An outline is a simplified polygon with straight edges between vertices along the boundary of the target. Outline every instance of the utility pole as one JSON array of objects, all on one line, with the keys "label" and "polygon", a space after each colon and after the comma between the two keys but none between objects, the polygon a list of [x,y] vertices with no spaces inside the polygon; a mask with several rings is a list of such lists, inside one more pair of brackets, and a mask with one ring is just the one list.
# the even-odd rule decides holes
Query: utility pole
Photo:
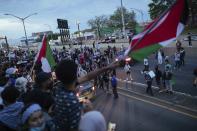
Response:
[{"label": "utility pole", "polygon": [[80,22],[78,21],[76,21],[77,26],[79,35],[79,41],[82,47],[82,42],[80,32]]},{"label": "utility pole", "polygon": [[[50,30],[52,33],[52,29],[50,25],[46,24],[43,24],[49,28],[49,32]],[[52,36],[53,38],[53,33],[50,34],[50,36],[53,43],[53,39]]]},{"label": "utility pole", "polygon": [[121,10],[122,24],[122,28],[123,36],[125,37],[126,36],[125,29],[125,22],[123,8],[123,4],[122,0],[121,1]]},{"label": "utility pole", "polygon": [[8,54],[9,52],[9,46],[6,35],[5,38],[7,48]]}]

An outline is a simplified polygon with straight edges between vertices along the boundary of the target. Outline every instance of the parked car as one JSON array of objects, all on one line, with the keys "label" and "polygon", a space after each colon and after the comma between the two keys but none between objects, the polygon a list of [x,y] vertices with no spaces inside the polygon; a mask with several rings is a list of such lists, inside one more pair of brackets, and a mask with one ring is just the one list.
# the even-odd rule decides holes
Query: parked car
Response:
[{"label": "parked car", "polygon": [[116,41],[116,37],[114,36],[109,36],[111,37],[106,37],[105,39],[100,42],[102,43],[115,43]]}]

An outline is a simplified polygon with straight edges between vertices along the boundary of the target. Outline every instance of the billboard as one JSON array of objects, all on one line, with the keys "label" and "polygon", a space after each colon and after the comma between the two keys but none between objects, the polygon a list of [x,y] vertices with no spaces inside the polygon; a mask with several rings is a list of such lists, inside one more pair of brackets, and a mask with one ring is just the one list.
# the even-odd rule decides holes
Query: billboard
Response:
[{"label": "billboard", "polygon": [[57,19],[58,28],[61,29],[68,29],[68,21],[63,19]]}]

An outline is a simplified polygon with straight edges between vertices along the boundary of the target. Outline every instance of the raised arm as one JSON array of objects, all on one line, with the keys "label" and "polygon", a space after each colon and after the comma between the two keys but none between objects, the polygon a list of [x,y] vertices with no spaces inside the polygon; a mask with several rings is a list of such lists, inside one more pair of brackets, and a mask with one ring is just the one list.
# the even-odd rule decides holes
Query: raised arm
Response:
[{"label": "raised arm", "polygon": [[120,66],[121,65],[121,61],[117,61],[115,62],[114,62],[107,66],[100,69],[98,69],[94,71],[92,71],[85,76],[81,77],[80,76],[77,81],[80,85],[82,83],[90,80],[101,74],[102,74],[102,73],[115,68]]}]

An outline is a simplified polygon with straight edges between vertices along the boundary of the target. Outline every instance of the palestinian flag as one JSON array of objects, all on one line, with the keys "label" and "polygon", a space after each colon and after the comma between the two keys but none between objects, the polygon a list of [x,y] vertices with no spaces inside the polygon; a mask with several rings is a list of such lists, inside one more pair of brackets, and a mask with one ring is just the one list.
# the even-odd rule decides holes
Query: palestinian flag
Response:
[{"label": "palestinian flag", "polygon": [[52,71],[50,70],[56,65],[55,61],[53,57],[52,51],[49,44],[48,45],[47,39],[45,34],[42,41],[42,43],[41,47],[38,53],[36,58],[36,62],[40,63],[41,61],[42,65],[42,69],[43,71],[48,73]]},{"label": "palestinian flag", "polygon": [[168,10],[165,14],[164,14],[158,18],[157,18],[147,25],[143,32],[133,37],[132,41],[129,48],[128,49],[125,53],[125,55],[128,55],[137,60],[142,60],[149,55],[156,51],[162,47],[164,47],[173,42],[181,33],[184,29],[188,16],[189,11],[188,8],[186,0],[177,0]]}]

